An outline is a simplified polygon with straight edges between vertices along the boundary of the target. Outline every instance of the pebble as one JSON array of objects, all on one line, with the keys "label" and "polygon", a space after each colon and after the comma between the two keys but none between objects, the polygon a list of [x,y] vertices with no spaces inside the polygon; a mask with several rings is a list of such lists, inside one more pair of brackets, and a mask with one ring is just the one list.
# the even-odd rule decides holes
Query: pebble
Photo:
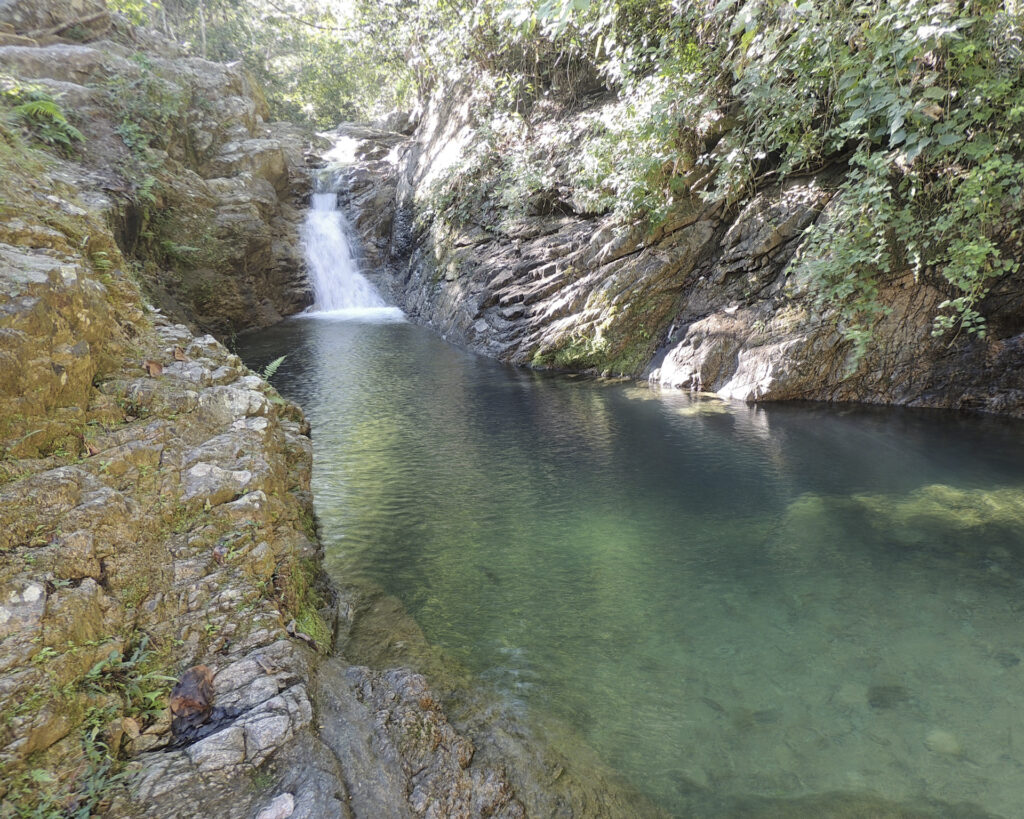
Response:
[{"label": "pebble", "polygon": [[959,756],[962,752],[960,744],[954,735],[946,730],[938,729],[932,729],[926,736],[924,742],[926,748],[931,751],[937,753],[954,756]]}]

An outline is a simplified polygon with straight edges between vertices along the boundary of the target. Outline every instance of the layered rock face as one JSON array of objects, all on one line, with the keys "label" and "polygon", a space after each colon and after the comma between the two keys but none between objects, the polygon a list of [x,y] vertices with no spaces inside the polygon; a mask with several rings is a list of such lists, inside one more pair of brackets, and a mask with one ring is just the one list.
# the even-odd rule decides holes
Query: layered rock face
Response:
[{"label": "layered rock face", "polygon": [[[303,416],[210,336],[199,337],[145,308],[107,225],[110,213],[99,200],[80,199],[64,181],[69,168],[34,151],[3,156],[7,177],[25,185],[20,216],[0,225],[0,300],[2,451],[0,494],[0,697],[6,720],[0,736],[1,797],[8,806],[39,800],[52,809],[89,806],[89,790],[113,790],[107,763],[121,751],[138,757],[147,782],[162,781],[164,769],[150,756],[173,741],[162,703],[171,679],[187,666],[202,660],[216,672],[216,700],[250,741],[235,765],[255,768],[273,751],[309,729],[311,712],[304,679],[312,651],[285,634],[288,620],[319,616],[294,589],[314,577],[317,552],[309,487],[311,449]],[[160,754],[161,764],[188,753]]]},{"label": "layered rock face", "polygon": [[[1024,307],[1019,275],[995,281],[982,309],[991,330],[985,339],[951,334],[933,338],[931,325],[940,302],[950,297],[938,281],[914,281],[912,274],[894,275],[882,285],[878,300],[891,309],[872,329],[872,339],[863,355],[857,355],[836,310],[818,305],[808,285],[786,269],[802,243],[805,229],[830,215],[829,204],[845,169],[838,167],[761,190],[741,202],[704,201],[697,195],[702,183],[695,178],[692,197],[678,205],[654,232],[616,223],[611,217],[574,214],[566,192],[573,184],[557,157],[551,166],[553,203],[519,203],[523,216],[501,220],[503,204],[492,200],[473,214],[458,213],[458,202],[438,205],[430,188],[482,139],[473,126],[466,98],[452,93],[431,105],[415,138],[388,161],[363,162],[350,171],[354,204],[361,207],[394,197],[373,216],[358,216],[367,257],[383,271],[383,284],[400,305],[456,342],[515,364],[647,377],[659,385],[710,392],[747,401],[804,399],[972,409],[1024,416]],[[563,132],[580,133],[575,114],[566,115]],[[551,147],[538,144],[535,155]]]},{"label": "layered rock face", "polygon": [[[297,237],[300,209],[310,188],[306,160],[311,140],[293,125],[267,122],[268,111],[262,94],[244,70],[181,55],[175,45],[111,17],[101,2],[36,4],[8,1],[0,10],[0,20],[20,45],[0,45],[0,66],[13,87],[43,90],[55,99],[86,138],[71,152],[76,161],[69,179],[81,190],[111,201],[114,232],[121,249],[138,261],[138,271],[150,296],[168,315],[210,331],[225,333],[271,324],[307,305],[311,299]],[[41,20],[64,19],[38,33]]]},{"label": "layered rock face", "polygon": [[[212,656],[217,642],[238,647],[211,664],[218,669],[280,639],[287,579],[316,554],[309,489],[310,447],[302,417],[210,336],[200,338],[145,306],[136,280],[141,277],[173,315],[201,319],[188,290],[198,275],[223,276],[241,293],[261,282],[275,288],[273,265],[231,268],[242,254],[265,244],[269,260],[274,219],[282,241],[293,232],[272,183],[287,197],[304,177],[288,169],[303,166],[299,138],[258,137],[260,98],[245,76],[224,67],[175,57],[171,47],[113,20],[101,2],[6,3],[0,9],[6,32],[0,55],[7,90],[41,91],[53,97],[85,136],[80,148],[64,155],[34,149],[10,122],[0,137],[0,163],[5,183],[0,205],[0,546],[3,550],[0,685],[7,720],[0,743],[8,799],[26,795],[32,770],[59,771],[72,795],[87,756],[102,744],[116,754],[122,744],[134,751],[168,742],[167,726],[152,720],[138,698],[160,699],[157,675],[176,674],[193,659]],[[216,270],[160,267],[148,251],[168,243],[166,228],[180,218],[202,223],[214,243],[231,234],[252,237]],[[164,135],[169,153],[153,147],[129,108],[157,88],[176,118]],[[266,323],[279,313],[249,296],[238,326]],[[301,279],[300,263],[283,251],[277,273]],[[83,751],[83,724],[102,729]],[[133,48],[137,36],[158,49],[153,56]],[[210,549],[226,550],[233,560],[210,561]],[[81,43],[109,33],[119,42]],[[281,309],[295,309],[302,299],[292,294]]]}]

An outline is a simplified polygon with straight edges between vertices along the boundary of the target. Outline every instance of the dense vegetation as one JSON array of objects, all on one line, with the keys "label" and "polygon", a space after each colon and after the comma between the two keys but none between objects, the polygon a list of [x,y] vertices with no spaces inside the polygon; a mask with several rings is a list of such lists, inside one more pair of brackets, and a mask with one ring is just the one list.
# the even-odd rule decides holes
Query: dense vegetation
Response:
[{"label": "dense vegetation", "polygon": [[[939,286],[948,296],[935,323],[935,334],[986,333],[979,306],[994,281],[1017,271],[1022,252],[1024,81],[1024,11],[1018,3],[983,0],[938,4],[899,0],[826,3],[767,0],[645,4],[623,0],[552,0],[536,6],[500,4],[485,23],[464,24],[462,56],[496,92],[506,91],[503,109],[489,112],[483,128],[491,143],[463,161],[460,195],[466,196],[465,177],[490,181],[489,195],[522,202],[536,189],[559,184],[525,134],[537,130],[533,113],[549,94],[572,102],[596,83],[615,93],[617,104],[604,106],[584,133],[554,135],[557,143],[582,142],[583,152],[569,148],[570,201],[574,210],[615,211],[625,220],[644,219],[653,227],[697,197],[732,202],[766,184],[833,164],[847,169],[829,219],[815,229],[796,264],[824,302],[843,305],[850,337],[863,345],[874,317],[887,308],[875,299],[880,280],[905,271]],[[502,45],[484,50],[472,46],[487,42]],[[551,198],[567,198],[564,190],[551,192]],[[541,104],[541,121],[551,113]]]},{"label": "dense vegetation", "polygon": [[399,70],[405,65],[396,55],[377,49],[386,40],[386,32],[380,25],[342,13],[333,3],[310,0],[255,0],[110,0],[109,5],[127,16],[134,23],[156,28],[203,58],[225,62],[242,61],[267,92],[270,105],[278,118],[307,123],[319,128],[328,128],[345,119],[366,119],[379,112],[395,108],[410,98],[408,75]]},{"label": "dense vegetation", "polygon": [[[881,278],[908,271],[948,293],[935,333],[987,332],[979,307],[993,282],[1016,271],[1021,257],[1024,173],[1024,8],[1018,0],[784,2],[780,0],[387,0],[356,0],[342,11],[317,0],[161,0],[118,0],[125,9],[158,25],[212,59],[243,59],[268,88],[276,114],[324,125],[424,101],[441,86],[473,87],[479,138],[452,177],[435,191],[435,205],[463,219],[486,212],[485,200],[513,212],[543,203],[657,225],[696,197],[732,202],[767,184],[831,164],[848,168],[828,220],[816,227],[797,264],[825,302],[844,304],[852,338],[862,342],[883,305],[874,298]],[[589,107],[593,113],[561,131],[551,126],[564,111]]]}]

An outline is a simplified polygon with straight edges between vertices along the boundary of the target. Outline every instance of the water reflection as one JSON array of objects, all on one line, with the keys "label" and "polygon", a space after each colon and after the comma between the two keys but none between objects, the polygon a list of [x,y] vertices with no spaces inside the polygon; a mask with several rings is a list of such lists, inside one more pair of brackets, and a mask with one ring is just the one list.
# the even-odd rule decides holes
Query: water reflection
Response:
[{"label": "water reflection", "polygon": [[684,815],[800,815],[855,793],[869,816],[871,799],[925,805],[917,815],[1015,814],[1023,800],[1023,637],[1019,627],[1024,561],[1024,449],[1018,424],[923,413],[785,406],[756,408],[675,393],[511,370],[460,351],[413,325],[301,320],[247,341],[246,357],[255,367],[289,351],[274,382],[304,405],[314,426],[316,496],[334,573],[379,584],[404,602],[431,640],[440,643],[520,712],[537,718],[550,713],[573,724],[607,760],[673,812]]}]

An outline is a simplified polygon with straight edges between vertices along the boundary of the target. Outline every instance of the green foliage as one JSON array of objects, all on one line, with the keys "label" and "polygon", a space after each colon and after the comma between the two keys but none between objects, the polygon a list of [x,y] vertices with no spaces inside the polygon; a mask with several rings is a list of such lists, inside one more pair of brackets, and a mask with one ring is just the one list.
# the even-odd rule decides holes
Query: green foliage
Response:
[{"label": "green foliage", "polygon": [[[112,789],[127,778],[123,761],[109,744],[111,724],[120,717],[129,716],[144,724],[158,717],[166,706],[166,697],[175,678],[157,672],[165,660],[151,645],[146,635],[141,635],[124,654],[116,649],[96,663],[81,677],[61,686],[47,669],[49,662],[60,655],[51,647],[43,647],[33,659],[33,663],[44,670],[46,682],[35,689],[8,718],[22,718],[47,704],[63,709],[77,726],[78,752],[58,769],[51,767],[41,752],[29,757],[24,768],[19,770],[0,768],[6,791],[0,816],[26,818],[89,817],[95,815]],[[67,652],[76,653],[96,644],[85,646],[68,645]]]},{"label": "green foliage", "polygon": [[159,246],[165,259],[174,265],[190,264],[193,255],[200,252],[200,248],[188,245],[183,245],[167,239],[163,239],[159,241]]},{"label": "green foliage", "polygon": [[161,76],[153,62],[146,54],[140,52],[132,55],[131,60],[135,65],[135,70],[114,75],[105,85],[108,98],[114,109],[120,113],[120,122],[117,130],[122,139],[134,154],[142,156],[148,148],[167,149],[167,136],[172,132],[172,124],[182,118],[189,102],[178,85]]},{"label": "green foliage", "polygon": [[404,20],[404,4],[367,4],[362,17],[353,9],[320,0],[256,0],[242,4],[234,0],[119,0],[114,4],[134,22],[146,21],[202,58],[225,62],[241,61],[265,91],[274,118],[301,121],[318,128],[331,128],[343,119],[365,119],[411,102],[412,82],[400,45],[387,25],[394,19]]},{"label": "green foliage", "polygon": [[319,612],[327,601],[327,592],[322,588],[321,572],[318,564],[312,560],[290,556],[277,567],[273,583],[283,612],[294,619],[296,630],[312,638],[320,651],[326,653],[330,651],[333,641],[333,629]]},{"label": "green foliage", "polygon": [[84,141],[84,136],[67,118],[57,99],[41,87],[21,84],[9,78],[0,78],[0,109],[8,121],[19,125],[33,138],[65,154],[71,154],[78,142]]},{"label": "green foliage", "polygon": [[[912,0],[828,3],[763,0],[642,4],[627,0],[507,0],[495,18],[515,30],[460,24],[461,37],[480,46],[497,36],[506,50],[522,36],[542,38],[561,60],[591,58],[617,99],[585,116],[586,131],[571,135],[575,148],[568,156],[551,151],[536,165],[537,123],[520,99],[504,102],[504,110],[524,116],[518,139],[494,139],[503,114],[481,110],[477,147],[438,186],[432,204],[458,222],[542,180],[580,213],[614,212],[621,220],[656,227],[674,212],[702,199],[732,203],[763,186],[834,163],[848,167],[826,217],[813,227],[790,271],[814,291],[822,307],[837,306],[844,331],[862,352],[878,319],[889,310],[879,297],[885,283],[905,275],[945,293],[934,327],[936,335],[986,334],[982,303],[994,281],[1019,272],[1024,208],[1024,14],[1019,3],[979,0],[942,4]],[[535,71],[525,75],[530,87],[540,87]],[[561,178],[552,178],[550,166],[562,164]],[[469,60],[475,46],[463,46],[463,59]]]},{"label": "green foliage", "polygon": [[160,714],[165,703],[166,697],[175,678],[158,672],[152,667],[155,655],[147,635],[143,635],[127,654],[115,651],[99,661],[87,672],[80,685],[85,692],[115,694],[122,699],[124,713],[146,720],[151,720]]},{"label": "green foliage", "polygon": [[260,374],[261,378],[266,381],[269,381],[277,371],[288,355],[283,355],[268,363]]},{"label": "green foliage", "polygon": [[151,207],[157,203],[158,175],[163,167],[164,161],[160,152],[167,149],[167,136],[174,131],[172,124],[183,116],[188,101],[178,87],[159,75],[150,59],[145,54],[137,53],[131,58],[138,68],[133,72],[119,73],[106,82],[104,88],[113,110],[118,112],[120,119],[115,130],[129,151],[130,161],[124,170],[126,176],[132,184],[134,200],[144,207],[143,231],[148,223]]},{"label": "green foliage", "polygon": [[561,150],[569,135],[555,129],[540,137],[531,138],[528,122],[518,114],[486,114],[471,144],[466,147],[456,164],[434,182],[423,199],[427,209],[420,214],[421,219],[441,216],[457,225],[475,224],[491,231],[501,230],[513,225],[520,217],[547,214],[569,206],[564,202],[550,160],[550,151]]},{"label": "green foliage", "polygon": [[108,252],[100,250],[92,253],[90,258],[94,269],[98,272],[105,272],[111,270],[114,266],[114,262],[112,261]]},{"label": "green foliage", "polygon": [[110,9],[123,15],[132,23],[140,26],[149,24],[151,20],[160,10],[159,4],[151,0],[107,0],[107,5]]},{"label": "green foliage", "polygon": [[878,284],[905,271],[943,287],[949,294],[935,323],[936,335],[955,329],[984,336],[985,324],[978,307],[993,279],[1017,271],[1018,263],[1007,253],[1013,239],[1006,227],[1021,220],[1024,173],[1021,121],[1024,116],[1024,77],[1021,60],[1021,14],[984,0],[957,7],[916,2],[884,2],[844,9],[807,3],[795,8],[758,3],[742,25],[749,42],[735,54],[731,66],[737,80],[731,92],[743,103],[746,127],[729,136],[735,158],[720,163],[721,186],[728,187],[759,172],[780,176],[809,168],[838,153],[852,150],[851,169],[840,187],[831,218],[814,228],[797,266],[809,273],[823,302],[840,302],[852,336],[862,347],[872,322],[885,308],[877,300]]},{"label": "green foliage", "polygon": [[[174,133],[188,133],[182,121],[190,101],[177,84],[162,76],[150,57],[140,52],[131,55],[133,69],[112,75],[101,87],[119,120],[114,130],[128,150],[128,160],[121,170],[131,186],[132,197],[140,209],[139,235],[147,243],[152,236],[150,228],[159,202],[160,178],[164,169],[169,136]],[[154,256],[176,260],[183,254],[174,252],[181,247],[184,254],[187,248],[173,244],[169,247],[158,246],[149,248]],[[156,8],[155,4],[149,2],[145,8]]]}]

